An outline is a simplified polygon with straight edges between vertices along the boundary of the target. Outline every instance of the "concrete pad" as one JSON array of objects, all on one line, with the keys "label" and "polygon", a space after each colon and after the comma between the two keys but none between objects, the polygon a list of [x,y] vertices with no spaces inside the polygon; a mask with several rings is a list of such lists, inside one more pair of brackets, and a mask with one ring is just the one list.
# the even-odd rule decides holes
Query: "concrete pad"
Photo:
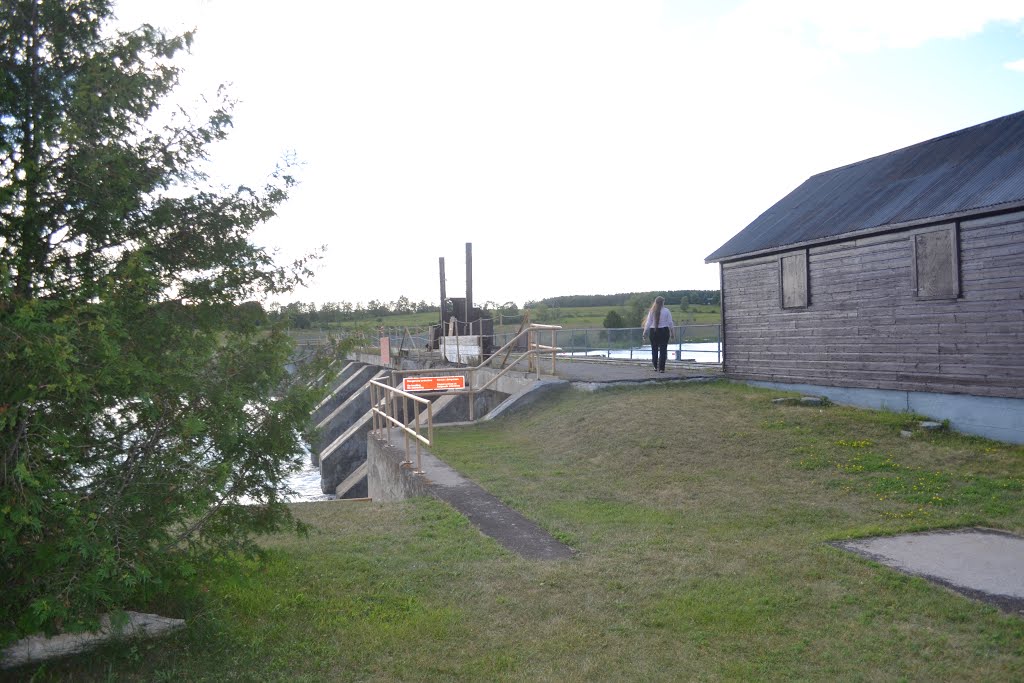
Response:
[{"label": "concrete pad", "polygon": [[979,528],[973,528],[908,534],[832,543],[837,547],[853,552],[907,574],[921,577],[947,587],[966,596],[992,604],[1008,612],[1024,616],[1024,538],[1002,531]]},{"label": "concrete pad", "polygon": [[126,622],[121,626],[115,626],[109,616],[102,616],[100,629],[94,632],[61,634],[50,637],[38,635],[28,637],[17,642],[3,650],[0,668],[6,669],[79,653],[92,649],[104,643],[119,639],[138,637],[158,636],[173,632],[186,626],[184,620],[128,611]]}]

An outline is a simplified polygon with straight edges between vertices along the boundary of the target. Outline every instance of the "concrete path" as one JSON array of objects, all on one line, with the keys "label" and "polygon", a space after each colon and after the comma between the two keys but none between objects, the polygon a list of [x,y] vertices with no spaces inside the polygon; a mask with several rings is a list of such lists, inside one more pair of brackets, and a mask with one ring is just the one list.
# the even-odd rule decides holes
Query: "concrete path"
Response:
[{"label": "concrete path", "polygon": [[448,503],[462,514],[483,533],[491,537],[508,549],[528,559],[549,560],[570,558],[574,554],[572,549],[555,539],[541,527],[517,512],[428,452],[423,452],[422,457],[423,480],[429,494]]},{"label": "concrete path", "polygon": [[1004,532],[990,529],[971,528],[967,529],[929,532],[838,542],[834,545],[907,574],[918,576],[947,587],[966,596],[992,604],[1005,611],[1024,616],[1024,538]]},{"label": "concrete path", "polygon": [[[573,550],[552,537],[538,525],[521,515],[429,453],[423,457],[422,465],[429,494],[447,502],[463,514],[483,533],[490,536],[510,550],[530,559],[548,560],[570,558],[573,554]],[[695,363],[668,364],[665,373],[657,373],[648,361],[625,362],[611,361],[576,361],[560,359],[556,367],[557,378],[575,383],[611,384],[656,381],[675,381],[700,377],[713,377],[719,374],[717,366],[698,367]]]},{"label": "concrete path", "polygon": [[672,361],[666,364],[666,372],[660,373],[655,371],[649,359],[628,361],[607,360],[559,359],[556,365],[556,375],[560,378],[576,383],[592,383],[611,384],[629,382],[659,382],[698,378],[721,378],[721,369],[719,365],[681,361]]}]

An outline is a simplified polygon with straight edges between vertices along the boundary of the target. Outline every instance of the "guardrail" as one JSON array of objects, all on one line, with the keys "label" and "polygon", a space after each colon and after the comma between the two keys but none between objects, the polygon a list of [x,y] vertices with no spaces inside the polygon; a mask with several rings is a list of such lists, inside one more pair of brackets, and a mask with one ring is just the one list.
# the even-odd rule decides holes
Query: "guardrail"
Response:
[{"label": "guardrail", "polygon": [[[421,448],[421,443],[429,448],[432,444],[433,436],[433,413],[431,401],[372,379],[369,383],[371,409],[373,413],[371,431],[378,439],[383,436],[391,446],[391,424],[397,427],[403,432],[405,460],[400,465],[410,468],[413,464],[410,458],[410,439],[416,444],[416,467],[413,471],[417,474],[423,474]],[[427,434],[425,438],[420,432],[422,422],[420,408],[421,404],[426,406]],[[413,415],[410,428],[409,411],[411,402]]]},{"label": "guardrail", "polygon": [[[650,347],[642,338],[642,328],[565,328],[555,325],[534,325],[532,329],[555,328],[557,332],[549,345],[559,347],[561,355],[570,357],[585,356],[601,356],[614,359],[649,359]],[[674,326],[673,341],[669,344],[670,358],[678,359],[691,358],[702,363],[721,363],[722,351],[722,333],[720,324],[702,324],[691,323]],[[365,340],[368,347],[379,347],[380,337],[388,337],[391,353],[395,355],[412,355],[428,354],[431,344],[430,328],[383,327],[378,330],[378,336],[367,336]],[[298,344],[316,345],[327,339],[326,333],[306,332],[295,336]],[[503,345],[520,335],[521,331],[495,331],[492,337],[494,345]],[[474,336],[482,339],[480,333],[461,337]]]},{"label": "guardrail", "polygon": [[[554,344],[560,347],[562,357],[600,357],[625,360],[650,360],[651,346],[643,340],[642,328],[569,328],[560,331]],[[705,363],[721,363],[721,324],[685,324],[673,326],[673,341],[669,343],[669,357],[677,360],[690,359]],[[495,344],[499,339],[499,335],[495,335]]]}]

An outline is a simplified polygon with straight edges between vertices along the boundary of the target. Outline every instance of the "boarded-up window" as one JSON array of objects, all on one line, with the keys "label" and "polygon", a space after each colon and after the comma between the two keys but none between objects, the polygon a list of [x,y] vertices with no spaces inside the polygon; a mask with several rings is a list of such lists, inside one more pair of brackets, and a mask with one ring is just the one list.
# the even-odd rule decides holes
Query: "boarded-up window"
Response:
[{"label": "boarded-up window", "polygon": [[781,308],[803,308],[809,305],[808,271],[807,264],[807,254],[806,249],[781,256],[779,260],[780,288]]},{"label": "boarded-up window", "polygon": [[912,236],[913,252],[913,286],[917,299],[954,299],[959,297],[960,292],[957,233],[955,224],[935,229],[916,233]]}]

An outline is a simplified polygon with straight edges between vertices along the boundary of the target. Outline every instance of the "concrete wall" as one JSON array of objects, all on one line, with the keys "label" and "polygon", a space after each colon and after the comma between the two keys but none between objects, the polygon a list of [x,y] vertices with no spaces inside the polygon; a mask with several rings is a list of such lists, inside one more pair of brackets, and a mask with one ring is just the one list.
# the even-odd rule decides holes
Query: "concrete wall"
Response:
[{"label": "concrete wall", "polygon": [[393,431],[393,445],[388,445],[383,439],[371,438],[367,440],[367,468],[368,496],[375,501],[384,502],[393,502],[416,496],[426,495],[428,491],[428,482],[421,476],[417,476],[408,468],[401,465],[404,459],[404,451],[401,438]]},{"label": "concrete wall", "polygon": [[352,378],[357,381],[351,383],[351,387],[348,392],[348,398],[342,403],[318,425],[316,433],[313,438],[313,450],[318,453],[322,451],[342,434],[357,420],[370,409],[370,394],[368,383],[371,379],[383,380],[385,373],[381,368],[366,366],[365,370]]},{"label": "concrete wall", "polygon": [[1024,443],[1024,400],[1018,399],[886,390],[823,386],[819,385],[750,381],[751,385],[761,387],[826,397],[835,403],[860,407],[918,414],[937,420],[948,420],[951,428],[959,432],[1017,444]]},{"label": "concrete wall", "polygon": [[346,389],[353,375],[361,369],[367,367],[363,364],[354,362],[346,362],[333,378],[328,381],[328,395],[314,408],[312,419],[314,425],[319,423],[327,416],[350,395],[352,388]]},{"label": "concrete wall", "polygon": [[[337,487],[366,461],[367,434],[373,424],[370,412],[365,412],[347,425],[347,429],[325,448],[320,454],[319,461],[321,477],[321,491],[326,494],[336,494]],[[357,486],[350,489],[345,497],[366,497],[365,487]]]}]

